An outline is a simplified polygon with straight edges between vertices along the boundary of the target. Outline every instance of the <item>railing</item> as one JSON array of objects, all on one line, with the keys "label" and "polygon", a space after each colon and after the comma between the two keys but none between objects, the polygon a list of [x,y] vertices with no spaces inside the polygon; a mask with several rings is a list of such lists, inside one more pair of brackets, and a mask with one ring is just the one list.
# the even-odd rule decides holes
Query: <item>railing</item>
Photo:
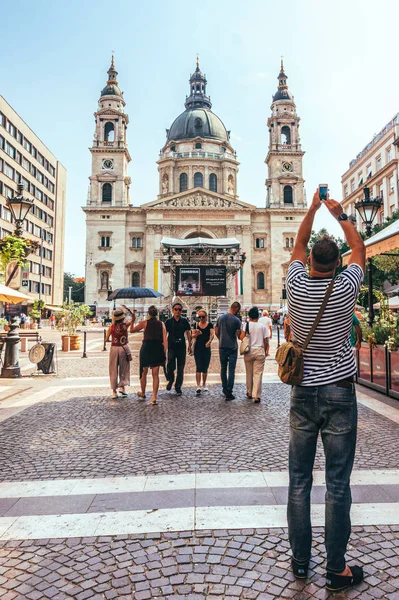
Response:
[{"label": "railing", "polygon": [[277,151],[296,151],[301,150],[301,145],[299,144],[275,144]]},{"label": "railing", "polygon": [[399,351],[389,351],[386,346],[377,346],[371,349],[367,343],[362,343],[361,349],[356,351],[356,358],[358,374],[357,379],[358,383],[367,387],[374,389],[394,398],[399,399]]},{"label": "railing", "polygon": [[94,140],[93,145],[93,146],[98,147],[127,147],[127,144],[124,143],[124,141],[114,141],[98,140]]},{"label": "railing", "polygon": [[225,152],[223,153],[214,153],[194,151],[192,152],[176,152],[160,153],[160,158],[211,158],[219,160],[228,159],[233,160],[237,160],[237,155]]}]

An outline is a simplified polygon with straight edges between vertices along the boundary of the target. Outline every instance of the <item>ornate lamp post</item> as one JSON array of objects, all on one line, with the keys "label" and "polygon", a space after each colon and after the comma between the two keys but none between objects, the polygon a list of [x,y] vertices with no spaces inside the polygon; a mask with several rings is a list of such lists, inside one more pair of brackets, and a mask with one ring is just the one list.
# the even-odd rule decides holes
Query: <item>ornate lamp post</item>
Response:
[{"label": "ornate lamp post", "polygon": [[[4,363],[0,377],[5,378],[16,378],[21,377],[21,373],[19,363],[19,345],[20,339],[18,329],[18,325],[14,316],[10,325],[10,329],[5,340],[5,352]],[[34,198],[28,198],[23,196],[24,187],[21,180],[18,185],[18,191],[17,195],[7,200],[7,205],[13,215],[15,222],[15,235],[22,238],[23,230],[23,223],[34,202]],[[7,286],[12,279],[18,267],[16,266],[6,282]]]},{"label": "ornate lamp post", "polygon": [[24,197],[23,195],[24,187],[21,180],[18,185],[18,192],[16,196],[7,200],[7,206],[10,210],[12,214],[15,221],[15,235],[19,237],[23,237],[23,223],[34,202],[33,198]]},{"label": "ornate lamp post", "polygon": [[[367,238],[371,236],[373,222],[383,202],[382,198],[378,197],[374,198],[370,198],[370,191],[368,187],[364,187],[364,198],[355,203],[355,207],[365,225]],[[373,296],[372,273],[372,259],[371,257],[367,259],[368,269],[368,296],[369,318],[369,325],[372,326],[374,321]]]}]

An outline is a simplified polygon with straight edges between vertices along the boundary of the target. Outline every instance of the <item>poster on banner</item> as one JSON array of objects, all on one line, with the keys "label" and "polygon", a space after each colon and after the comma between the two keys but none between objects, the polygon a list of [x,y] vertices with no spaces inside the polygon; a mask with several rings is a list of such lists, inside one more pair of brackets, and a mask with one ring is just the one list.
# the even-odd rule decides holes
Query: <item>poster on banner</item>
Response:
[{"label": "poster on banner", "polygon": [[176,267],[176,284],[175,291],[178,296],[226,296],[226,266],[222,265],[223,266],[200,265],[202,266]]}]

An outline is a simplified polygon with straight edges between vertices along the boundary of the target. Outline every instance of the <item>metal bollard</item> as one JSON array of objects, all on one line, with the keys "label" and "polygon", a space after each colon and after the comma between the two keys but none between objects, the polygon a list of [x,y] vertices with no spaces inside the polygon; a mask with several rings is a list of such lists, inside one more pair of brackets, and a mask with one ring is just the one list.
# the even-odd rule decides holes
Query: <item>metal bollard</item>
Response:
[{"label": "metal bollard", "polygon": [[278,324],[277,325],[277,347],[281,346],[280,345],[280,330]]},{"label": "metal bollard", "polygon": [[86,346],[87,336],[87,332],[85,329],[83,336],[84,334],[83,343],[83,353],[82,358],[87,358]]},{"label": "metal bollard", "polygon": [[106,336],[106,329],[104,329],[104,342],[103,351],[106,351],[106,340],[105,342]]}]

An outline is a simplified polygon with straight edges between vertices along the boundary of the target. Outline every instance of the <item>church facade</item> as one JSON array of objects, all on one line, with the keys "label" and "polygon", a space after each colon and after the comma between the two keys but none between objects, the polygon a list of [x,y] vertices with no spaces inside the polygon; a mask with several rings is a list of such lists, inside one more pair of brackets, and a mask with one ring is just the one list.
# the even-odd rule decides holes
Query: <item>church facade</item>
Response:
[{"label": "church facade", "polygon": [[[228,131],[221,120],[213,111],[207,91],[207,81],[198,64],[189,81],[189,94],[186,98],[185,109],[166,131],[167,137],[158,159],[159,195],[154,201],[140,206],[130,200],[129,189],[131,181],[128,172],[130,157],[127,142],[128,115],[125,111],[125,101],[117,81],[117,72],[112,58],[107,83],[101,93],[95,117],[95,130],[92,148],[92,169],[87,204],[83,209],[86,215],[86,304],[96,304],[98,314],[108,312],[111,303],[107,300],[110,289],[132,286],[150,287],[162,292],[163,296],[155,303],[166,307],[175,295],[173,273],[162,271],[162,238],[236,238],[246,259],[235,279],[228,287],[226,300],[238,299],[245,309],[255,304],[263,308],[280,309],[285,276],[297,232],[306,210],[299,123],[294,99],[288,88],[283,62],[278,77],[278,88],[273,97],[270,116],[267,123],[269,131],[269,146],[266,158],[267,171],[265,207],[260,208],[240,199],[237,193],[239,163]],[[153,300],[136,302],[136,308],[144,310]]]}]

